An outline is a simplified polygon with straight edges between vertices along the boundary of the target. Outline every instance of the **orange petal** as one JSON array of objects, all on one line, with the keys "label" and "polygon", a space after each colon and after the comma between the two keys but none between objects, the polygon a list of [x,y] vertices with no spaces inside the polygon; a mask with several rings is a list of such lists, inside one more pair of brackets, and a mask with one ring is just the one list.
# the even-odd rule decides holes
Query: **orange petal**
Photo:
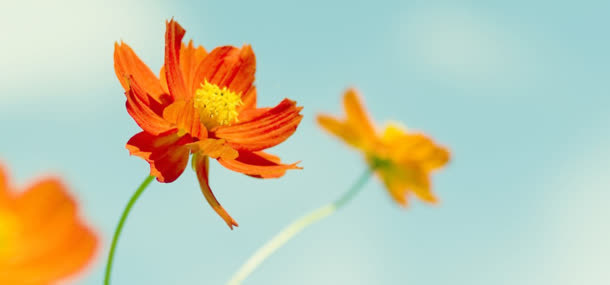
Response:
[{"label": "orange petal", "polygon": [[357,132],[346,123],[340,121],[333,117],[325,115],[318,115],[317,120],[318,124],[324,129],[330,133],[344,140],[348,144],[358,148],[362,148],[362,138],[358,132]]},{"label": "orange petal", "polygon": [[251,87],[253,83],[256,66],[256,60],[254,54],[250,45],[245,45],[240,49],[230,46],[224,46],[216,48],[209,53],[202,61],[197,69],[195,79],[193,82],[192,90],[197,89],[200,85],[205,80],[220,87],[227,87],[232,91],[243,96]]},{"label": "orange petal", "polygon": [[378,169],[376,173],[379,175],[387,190],[390,195],[394,200],[398,204],[403,207],[407,207],[408,203],[407,198],[408,190],[408,186],[395,175],[392,173],[384,169]]},{"label": "orange petal", "polygon": [[203,155],[195,154],[193,157],[193,167],[196,172],[199,183],[203,194],[205,198],[209,204],[213,209],[227,224],[232,230],[234,226],[238,226],[237,222],[232,218],[220,204],[216,199],[209,185],[208,175],[209,173],[209,164],[208,157]]},{"label": "orange petal", "polygon": [[[130,88],[126,93],[127,100],[126,107],[128,112],[139,126],[145,131],[154,134],[158,134],[171,128],[170,123],[163,119],[157,112],[161,112],[160,105],[151,105],[150,97],[139,85],[136,80],[132,80]],[[130,79],[134,79],[132,75]],[[154,107],[158,111],[153,110]]]},{"label": "orange petal", "polygon": [[263,152],[256,152],[240,151],[238,157],[233,160],[218,159],[219,163],[228,169],[258,178],[277,178],[283,176],[288,169],[302,169],[301,167],[297,166],[298,162],[291,164],[282,164],[279,157]]},{"label": "orange petal", "polygon": [[302,118],[299,113],[303,107],[297,107],[295,102],[285,98],[280,104],[257,117],[249,121],[215,129],[214,132],[215,137],[226,139],[230,146],[238,150],[256,151],[265,149],[276,145],[284,141],[295,132]]},{"label": "orange petal", "polygon": [[[90,262],[98,246],[98,239],[89,228],[80,222],[76,213],[76,203],[66,192],[65,187],[57,179],[48,179],[40,182],[31,187],[14,199],[14,210],[20,221],[20,239],[14,247],[18,254],[13,255],[7,260],[0,260],[0,280],[2,284],[49,284],[66,277],[79,271]],[[5,280],[13,281],[18,283],[10,283]],[[3,272],[6,268],[8,272]]]},{"label": "orange petal", "polygon": [[191,89],[194,85],[193,82],[195,79],[196,71],[198,67],[207,54],[206,50],[202,46],[194,47],[192,40],[190,40],[188,45],[182,44],[180,51],[180,64],[183,76],[185,80],[185,85],[189,94],[194,94],[196,89]]},{"label": "orange petal", "polygon": [[433,204],[437,203],[438,201],[437,197],[432,193],[431,188],[431,184],[428,172],[422,170],[418,170],[414,175],[409,188],[415,193],[415,195],[423,201]]},{"label": "orange petal", "polygon": [[173,124],[181,131],[190,134],[191,136],[199,138],[201,140],[206,139],[208,135],[206,127],[200,122],[198,111],[194,108],[193,103],[180,100],[174,102],[164,109],[163,116],[164,119]]},{"label": "orange petal", "polygon": [[204,140],[195,142],[188,145],[192,153],[199,153],[199,155],[207,156],[215,159],[220,158],[231,160],[238,157],[238,152],[234,149],[227,145],[225,139],[206,139]]},{"label": "orange petal", "polygon": [[256,108],[257,100],[257,92],[256,88],[253,84],[250,89],[244,94],[241,97],[243,104],[237,107],[237,110],[240,114],[240,121],[246,121],[246,119],[242,119],[242,117],[241,113],[245,111],[254,109]]},{"label": "orange petal", "polygon": [[6,205],[9,201],[11,195],[9,191],[9,187],[8,183],[9,183],[7,176],[7,174],[2,164],[0,164],[0,208],[2,205]]},{"label": "orange petal", "polygon": [[185,31],[177,22],[172,19],[168,22],[166,22],[165,47],[165,63],[164,61],[165,78],[167,82],[167,86],[170,93],[174,100],[184,100],[189,98],[193,94],[188,94],[180,64],[180,50]]},{"label": "orange petal", "polygon": [[349,89],[345,92],[344,99],[344,106],[346,114],[347,120],[347,124],[351,126],[355,130],[364,138],[375,138],[375,130],[363,106],[362,101],[358,93],[355,89]]},{"label": "orange petal", "polygon": [[133,75],[134,80],[140,85],[145,92],[151,95],[151,97],[161,103],[161,95],[165,93],[162,89],[159,80],[151,70],[142,62],[131,48],[127,44],[120,42],[122,43],[115,43],[114,58],[114,66],[116,75],[124,89],[127,92],[130,88],[130,81],[129,77]]},{"label": "orange petal", "polygon": [[176,128],[158,135],[153,135],[145,132],[141,132],[133,136],[128,142],[126,146],[131,155],[135,155],[143,158],[149,162],[151,167],[151,175],[155,176],[159,182],[167,183],[172,182],[178,178],[184,170],[188,161],[189,153],[189,149],[186,145],[194,140],[188,135],[180,136]]},{"label": "orange petal", "polygon": [[401,163],[413,163],[421,167],[426,171],[434,170],[443,166],[450,160],[450,152],[444,147],[436,145],[433,140],[424,134],[414,133],[409,133],[394,124],[390,124],[386,128],[383,134],[382,139],[386,145],[392,159]]}]

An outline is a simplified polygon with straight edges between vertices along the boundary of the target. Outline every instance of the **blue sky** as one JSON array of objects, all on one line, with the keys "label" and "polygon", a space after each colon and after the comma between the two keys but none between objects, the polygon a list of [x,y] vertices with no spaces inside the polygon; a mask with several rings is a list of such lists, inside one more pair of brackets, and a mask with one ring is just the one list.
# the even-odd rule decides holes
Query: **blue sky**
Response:
[{"label": "blue sky", "polygon": [[104,246],[91,269],[75,279],[77,284],[100,284],[111,233],[124,205],[149,170],[145,162],[129,155],[123,144],[139,129],[125,111],[123,90],[114,75],[112,57],[114,41],[125,40],[155,72],[162,65],[164,21],[173,17],[187,29],[186,36],[210,50],[218,45],[251,43],[257,57],[257,83],[260,105],[274,105],[286,96],[305,106],[303,122],[293,137],[271,151],[287,161],[302,160],[303,171],[292,171],[279,180],[256,180],[212,165],[211,185],[218,199],[241,225],[231,232],[204,201],[192,172],[187,170],[179,180],[170,184],[154,183],[137,204],[121,238],[113,275],[115,284],[222,284],[256,248],[296,217],[338,197],[365,168],[358,154],[318,129],[313,118],[320,112],[341,113],[340,96],[349,85],[361,90],[371,114],[380,124],[391,119],[425,132],[451,149],[454,158],[447,168],[434,175],[434,188],[442,203],[431,207],[413,199],[407,211],[395,206],[376,179],[345,209],[305,231],[267,261],[244,284],[606,284],[610,279],[606,269],[610,263],[608,218],[610,138],[608,131],[610,99],[610,39],[607,35],[609,2],[605,1],[470,1],[458,3],[451,1],[376,2],[342,1],[271,2],[121,1],[87,2],[64,0],[52,4],[45,1],[14,2],[0,9],[0,21],[5,38],[14,40],[0,48],[3,67],[0,112],[0,160],[9,166],[18,185],[33,177],[53,172],[65,178],[82,205],[83,214],[104,238]]}]

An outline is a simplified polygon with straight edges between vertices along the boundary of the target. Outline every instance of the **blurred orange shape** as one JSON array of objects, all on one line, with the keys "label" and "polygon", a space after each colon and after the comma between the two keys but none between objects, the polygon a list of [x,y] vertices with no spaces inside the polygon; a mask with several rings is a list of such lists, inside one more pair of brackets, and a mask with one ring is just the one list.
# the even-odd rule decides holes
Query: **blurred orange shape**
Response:
[{"label": "blurred orange shape", "polygon": [[77,204],[67,191],[66,187],[57,178],[50,178],[39,180],[23,191],[16,190],[9,184],[5,171],[0,164],[0,284],[54,284],[58,281],[82,271],[92,260],[98,245],[98,238],[88,226],[79,217],[77,211]]},{"label": "blurred orange shape", "polygon": [[273,178],[282,176],[287,170],[300,168],[294,163],[284,165],[278,157],[262,152],[283,142],[295,132],[302,118],[301,109],[293,100],[285,99],[274,107],[257,108],[257,93],[254,84],[256,61],[252,48],[247,44],[242,47],[224,46],[216,48],[209,53],[201,46],[195,47],[191,40],[187,45],[182,42],[185,30],[173,19],[166,23],[165,44],[165,59],[159,78],[142,62],[126,43],[115,43],[114,62],[116,75],[125,90],[127,111],[143,130],[128,141],[127,148],[131,154],[144,158],[151,166],[151,174],[161,182],[168,183],[177,179],[186,168],[190,154],[194,154],[192,161],[202,192],[209,203],[231,228],[238,225],[218,202],[209,187],[207,159],[214,158],[228,169],[259,178]]},{"label": "blurred orange shape", "polygon": [[438,202],[436,196],[432,193],[430,177],[431,172],[444,166],[450,160],[450,152],[444,147],[435,144],[433,140],[423,134],[410,132],[396,123],[389,123],[382,132],[378,132],[365,110],[358,93],[355,89],[349,89],[344,93],[343,102],[346,115],[346,119],[340,119],[327,115],[318,115],[317,119],[320,126],[327,131],[341,139],[349,145],[361,151],[369,165],[381,179],[393,199],[402,206],[407,206],[407,195],[412,193],[423,201],[430,203]]}]

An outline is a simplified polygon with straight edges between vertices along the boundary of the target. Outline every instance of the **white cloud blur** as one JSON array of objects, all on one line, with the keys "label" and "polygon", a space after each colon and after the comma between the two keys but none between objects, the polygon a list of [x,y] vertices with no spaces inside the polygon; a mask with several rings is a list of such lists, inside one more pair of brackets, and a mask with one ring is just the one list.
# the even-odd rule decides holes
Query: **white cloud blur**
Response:
[{"label": "white cloud blur", "polygon": [[482,11],[472,11],[461,8],[451,7],[441,8],[437,7],[424,9],[419,8],[409,9],[400,16],[398,54],[401,63],[421,74],[436,79],[450,80],[459,84],[494,86],[512,84],[516,81],[525,79],[527,74],[532,71],[532,58],[523,39],[515,36],[513,32],[500,25],[497,20],[486,16]]},{"label": "white cloud blur", "polygon": [[[163,22],[168,16],[164,15],[163,7],[143,1],[121,1],[117,0],[97,1],[59,0],[61,1],[26,0],[24,1],[4,1],[0,8],[0,26],[2,30],[3,44],[0,48],[0,60],[3,66],[2,71],[3,83],[0,87],[2,102],[23,101],[27,98],[37,98],[80,95],[75,92],[53,92],[67,85],[78,84],[85,86],[94,82],[99,74],[112,73],[112,55],[113,43],[128,35],[130,41],[149,42],[162,42]],[[79,82],[86,80],[90,83]]]},{"label": "white cloud blur", "polygon": [[560,166],[559,170],[549,182],[545,206],[546,212],[547,230],[546,253],[541,263],[541,270],[542,279],[549,281],[548,284],[579,284],[598,285],[607,284],[610,280],[610,273],[608,269],[610,265],[610,229],[608,225],[610,193],[610,177],[607,172],[610,167],[610,148],[607,143],[579,151],[578,157],[566,159],[565,164]]}]

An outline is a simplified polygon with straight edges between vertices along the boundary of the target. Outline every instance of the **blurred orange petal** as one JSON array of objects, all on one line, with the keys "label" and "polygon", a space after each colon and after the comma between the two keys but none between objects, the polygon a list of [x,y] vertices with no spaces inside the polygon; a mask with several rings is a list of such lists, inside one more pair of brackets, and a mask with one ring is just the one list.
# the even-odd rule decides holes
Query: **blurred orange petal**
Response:
[{"label": "blurred orange petal", "polygon": [[54,284],[60,280],[82,271],[92,260],[99,243],[98,239],[91,229],[82,222],[77,214],[77,205],[74,199],[68,194],[64,185],[58,179],[45,179],[36,183],[22,192],[13,190],[5,182],[4,170],[0,167],[0,185],[1,200],[0,207],[0,238],[2,242],[0,246],[0,284]]},{"label": "blurred orange petal", "polygon": [[343,102],[346,115],[346,119],[338,119],[328,115],[318,115],[317,120],[320,127],[340,138],[348,144],[360,150],[372,169],[380,177],[392,198],[401,206],[407,206],[407,197],[410,191],[423,201],[430,203],[436,203],[438,198],[431,192],[430,172],[443,166],[450,160],[450,152],[445,148],[438,145],[431,139],[425,135],[410,132],[396,124],[389,124],[382,134],[378,134],[375,127],[366,112],[358,93],[355,89],[349,89],[344,93]]}]

